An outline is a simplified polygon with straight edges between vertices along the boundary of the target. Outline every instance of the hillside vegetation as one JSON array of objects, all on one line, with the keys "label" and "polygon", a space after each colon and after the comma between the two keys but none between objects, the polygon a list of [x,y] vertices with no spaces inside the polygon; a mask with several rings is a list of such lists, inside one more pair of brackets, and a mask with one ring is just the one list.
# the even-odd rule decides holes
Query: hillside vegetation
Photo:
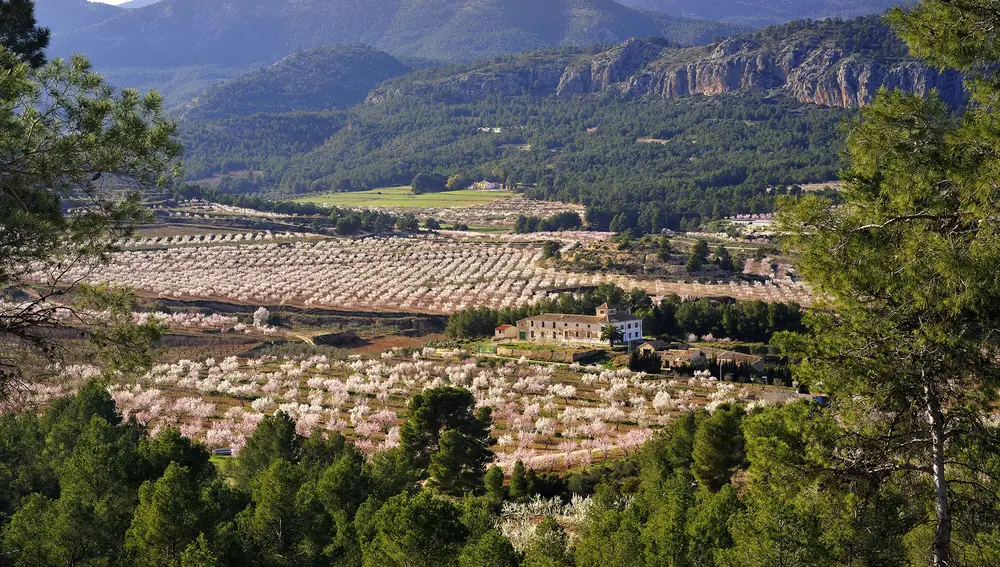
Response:
[{"label": "hillside vegetation", "polygon": [[335,45],[316,48],[294,54],[268,67],[248,73],[211,87],[197,97],[185,108],[184,118],[211,119],[260,113],[283,113],[301,111],[319,111],[348,107],[363,101],[371,89],[383,81],[410,71],[408,67],[390,55],[368,47]]}]

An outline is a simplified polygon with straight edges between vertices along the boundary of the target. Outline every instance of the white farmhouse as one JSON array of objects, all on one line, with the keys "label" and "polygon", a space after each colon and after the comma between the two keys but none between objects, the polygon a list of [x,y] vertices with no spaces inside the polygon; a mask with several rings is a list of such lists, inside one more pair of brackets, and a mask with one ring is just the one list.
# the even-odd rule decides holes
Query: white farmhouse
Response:
[{"label": "white farmhouse", "polygon": [[597,308],[596,315],[544,314],[519,320],[516,325],[518,339],[530,342],[538,342],[589,343],[593,344],[604,343],[600,337],[602,328],[610,324],[621,329],[624,344],[640,340],[643,336],[641,319],[627,312],[611,308],[605,304]]}]

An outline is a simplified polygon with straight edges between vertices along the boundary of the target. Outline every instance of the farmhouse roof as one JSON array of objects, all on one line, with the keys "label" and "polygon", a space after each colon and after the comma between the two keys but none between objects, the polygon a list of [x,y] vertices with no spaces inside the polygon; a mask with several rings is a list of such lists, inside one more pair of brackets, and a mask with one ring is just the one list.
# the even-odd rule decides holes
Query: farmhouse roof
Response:
[{"label": "farmhouse roof", "polygon": [[663,350],[668,350],[671,344],[665,341],[659,340],[651,340],[643,342],[639,347],[648,346],[653,349],[658,351]]},{"label": "farmhouse roof", "polygon": [[612,322],[617,323],[641,320],[637,317],[626,313],[615,313],[608,315],[587,315],[546,313],[522,319],[522,321],[540,321],[560,323],[585,324],[600,324],[605,325]]},{"label": "farmhouse roof", "polygon": [[667,359],[675,361],[689,361],[694,357],[698,355],[703,355],[702,349],[687,349],[685,350],[668,350],[660,353],[661,357]]},{"label": "farmhouse roof", "polygon": [[604,316],[571,314],[564,314],[546,313],[530,317],[522,320],[531,321],[531,320],[538,321],[588,324],[599,324],[608,322],[608,317]]},{"label": "farmhouse roof", "polygon": [[757,364],[763,360],[761,356],[719,349],[705,348],[706,355],[717,360],[728,360],[733,362],[738,365],[748,364],[753,365]]},{"label": "farmhouse roof", "polygon": [[508,324],[504,324],[496,327],[495,330],[500,331],[501,331],[513,328],[513,326]]}]

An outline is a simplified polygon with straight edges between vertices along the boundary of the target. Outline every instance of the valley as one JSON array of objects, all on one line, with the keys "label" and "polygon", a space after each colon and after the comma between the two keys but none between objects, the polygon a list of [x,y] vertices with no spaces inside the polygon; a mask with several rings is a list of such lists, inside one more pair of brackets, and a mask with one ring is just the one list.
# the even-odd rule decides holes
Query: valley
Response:
[{"label": "valley", "polygon": [[131,0],[115,5],[84,0],[0,1],[0,496],[0,565],[15,567],[861,567],[995,567],[1000,559],[1000,277],[1000,152],[1000,13],[994,0],[548,0]]}]

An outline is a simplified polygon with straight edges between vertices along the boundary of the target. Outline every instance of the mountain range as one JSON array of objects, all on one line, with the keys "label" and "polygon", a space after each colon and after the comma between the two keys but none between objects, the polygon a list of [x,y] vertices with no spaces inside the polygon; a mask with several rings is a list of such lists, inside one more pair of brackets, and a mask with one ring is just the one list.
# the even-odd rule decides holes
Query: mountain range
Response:
[{"label": "mountain range", "polygon": [[[717,41],[707,46],[680,46],[660,38],[632,38],[611,47],[551,48],[467,64],[431,67],[377,81],[402,70],[389,55],[336,46],[313,50],[209,90],[189,105],[183,125],[188,171],[198,178],[231,171],[256,171],[264,174],[223,187],[233,192],[346,190],[405,184],[419,172],[487,174],[500,167],[534,188],[539,196],[561,200],[603,202],[615,210],[600,188],[613,186],[626,201],[669,201],[689,212],[743,210],[751,199],[770,199],[762,192],[769,185],[829,181],[840,167],[838,123],[885,86],[923,94],[935,88],[950,104],[961,105],[965,94],[960,75],[931,69],[909,56],[907,49],[878,16],[850,20],[799,21]],[[334,75],[375,60],[383,67],[349,92],[338,89],[319,69],[332,68]],[[288,104],[268,100],[267,91],[292,82],[309,100],[281,96]],[[369,84],[374,87],[363,103],[348,107]],[[715,203],[699,204],[700,191],[710,192]]]},{"label": "mountain range", "polygon": [[393,98],[431,95],[452,100],[471,100],[492,96],[608,94],[629,99],[671,99],[695,94],[716,95],[731,92],[782,92],[798,101],[847,108],[863,106],[883,87],[925,94],[935,88],[946,101],[956,106],[963,103],[965,92],[961,77],[955,72],[941,72],[909,57],[905,46],[876,15],[853,20],[799,21],[747,35],[724,39],[707,46],[680,47],[658,39],[630,39],[621,44],[595,52],[541,58],[529,55],[503,61],[468,66],[449,73],[434,72],[417,73],[386,82],[369,97],[369,104],[377,104]]},{"label": "mountain range", "polygon": [[37,0],[35,4],[35,15],[39,24],[50,29],[57,34],[87,27],[113,18],[125,12],[121,7],[97,2],[89,2],[85,0]]},{"label": "mountain range", "polygon": [[788,21],[808,18],[819,19],[835,17],[848,18],[883,12],[892,6],[901,3],[902,0],[705,0],[620,0],[622,4],[639,9],[656,11],[672,15],[722,21],[750,26],[763,26],[783,23]]},{"label": "mountain range", "polygon": [[84,52],[99,66],[180,66],[198,64],[243,65],[253,63],[269,64],[295,52],[322,45],[344,43],[371,45],[390,53],[446,61],[463,61],[557,45],[613,44],[634,36],[661,36],[685,44],[705,43],[736,31],[733,26],[706,21],[682,19],[635,10],[608,0],[339,0],[165,0],[133,10],[120,10],[117,16],[82,29],[56,34],[50,50],[53,56]]},{"label": "mountain range", "polygon": [[120,7],[128,9],[135,9],[147,6],[162,0],[130,0],[117,5]]}]

